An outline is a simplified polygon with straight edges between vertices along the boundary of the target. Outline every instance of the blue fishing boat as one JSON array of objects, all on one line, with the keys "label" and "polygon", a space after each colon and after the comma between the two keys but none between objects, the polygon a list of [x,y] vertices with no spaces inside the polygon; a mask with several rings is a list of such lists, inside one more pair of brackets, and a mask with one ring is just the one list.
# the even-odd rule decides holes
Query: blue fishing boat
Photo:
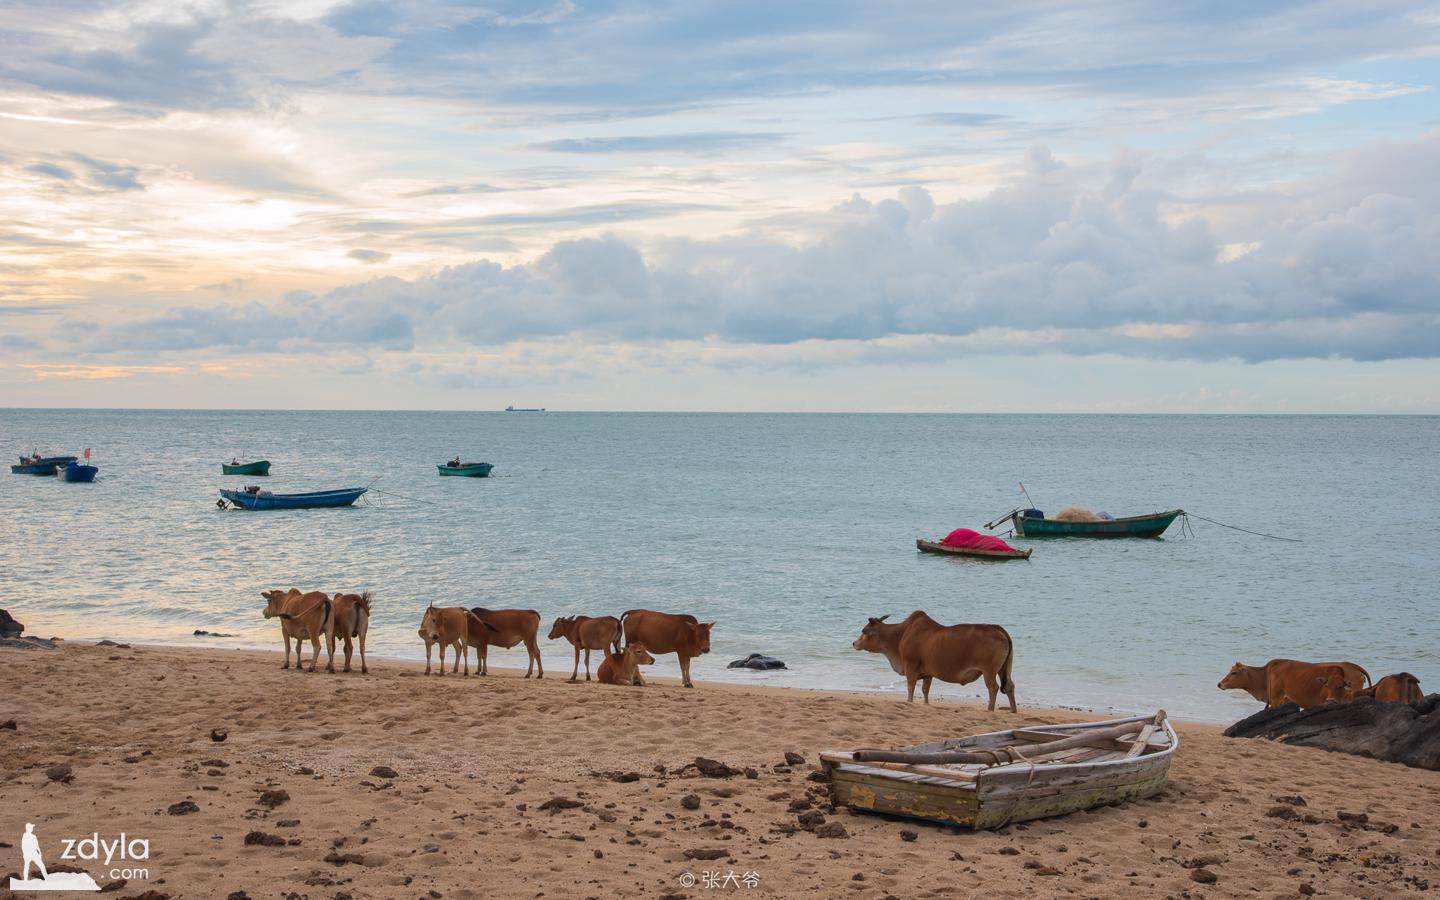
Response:
[{"label": "blue fishing boat", "polygon": [[291,494],[279,494],[251,485],[244,490],[233,490],[223,489],[219,491],[223,499],[220,503],[223,509],[225,500],[239,509],[255,510],[317,508],[342,507],[351,505],[369,489],[364,487]]},{"label": "blue fishing boat", "polygon": [[23,474],[43,476],[55,476],[57,467],[54,462],[26,462],[23,457],[19,465],[10,465],[11,474]]},{"label": "blue fishing boat", "polygon": [[28,460],[21,458],[21,463],[30,462],[41,465],[48,464],[60,467],[64,466],[71,462],[77,461],[78,457],[71,455],[62,455]]},{"label": "blue fishing boat", "polygon": [[1010,521],[1015,534],[1020,537],[1149,538],[1159,537],[1184,511],[1179,509],[1142,515],[1118,518],[1104,518],[1070,519],[1045,517],[1039,510],[1030,509],[1013,511],[995,522],[987,523],[986,528],[993,528],[1006,521]]},{"label": "blue fishing boat", "polygon": [[81,463],[77,461],[70,461],[64,469],[64,480],[68,482],[75,482],[80,483],[93,482],[98,472],[98,467],[87,463]]}]

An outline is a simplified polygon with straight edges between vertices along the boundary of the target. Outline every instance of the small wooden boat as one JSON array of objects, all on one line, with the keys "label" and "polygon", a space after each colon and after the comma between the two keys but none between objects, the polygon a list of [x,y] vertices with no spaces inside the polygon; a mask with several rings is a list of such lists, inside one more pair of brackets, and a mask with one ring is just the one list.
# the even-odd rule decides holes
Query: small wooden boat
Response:
[{"label": "small wooden boat", "polygon": [[446,464],[436,465],[440,476],[488,477],[493,468],[492,464],[480,462],[478,463],[462,463],[457,466]]},{"label": "small wooden boat", "polygon": [[23,462],[17,465],[10,465],[11,474],[22,474],[44,476],[53,476],[57,474],[57,465],[53,462],[45,462]]},{"label": "small wooden boat", "polygon": [[222,473],[229,475],[244,475],[267,476],[271,463],[267,460],[259,460],[254,462],[242,463],[222,464]]},{"label": "small wooden boat", "polygon": [[1032,538],[1036,537],[1149,538],[1159,537],[1185,511],[1177,509],[1169,511],[1114,519],[1086,520],[1065,520],[1023,515],[1023,511],[1015,510],[995,522],[987,524],[986,528],[992,528],[1007,521],[1011,522],[1016,536]]},{"label": "small wooden boat", "polygon": [[94,481],[98,471],[98,467],[87,463],[81,463],[77,461],[72,461],[65,466],[64,473],[64,480],[68,482],[85,483]]},{"label": "small wooden boat", "polygon": [[223,489],[219,491],[223,499],[239,508],[255,510],[343,507],[352,505],[359,497],[367,492],[367,488],[362,487],[294,494],[276,494],[252,485],[241,491]]},{"label": "small wooden boat", "polygon": [[971,548],[952,546],[923,539],[916,539],[916,547],[920,551],[944,555],[960,556],[999,560],[1018,559],[1029,559],[1033,549],[1024,549],[1008,550]]},{"label": "small wooden boat", "polygon": [[912,818],[975,829],[991,829],[1014,823],[1153,796],[1166,786],[1171,759],[1180,742],[1163,709],[1151,716],[1075,724],[1034,726],[928,743],[895,751],[862,750],[819,754],[833,803],[858,810]]}]

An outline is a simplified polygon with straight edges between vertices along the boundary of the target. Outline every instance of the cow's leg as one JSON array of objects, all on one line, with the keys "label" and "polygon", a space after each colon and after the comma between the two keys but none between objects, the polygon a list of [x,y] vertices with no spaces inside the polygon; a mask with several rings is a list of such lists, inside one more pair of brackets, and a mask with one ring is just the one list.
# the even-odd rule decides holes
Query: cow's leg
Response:
[{"label": "cow's leg", "polygon": [[[578,675],[581,653],[581,647],[577,642],[574,646],[575,661],[572,675],[568,681],[572,683],[578,681]],[[586,652],[586,660],[587,680],[589,680],[588,649]]]},{"label": "cow's leg", "polygon": [[359,653],[361,661],[361,674],[368,674],[368,670],[365,657],[365,643],[368,630],[368,621],[364,627],[363,625],[358,638],[359,644]]},{"label": "cow's leg", "polygon": [[477,646],[477,655],[478,661],[477,666],[478,674],[483,676],[488,674],[488,642]]},{"label": "cow's leg", "polygon": [[282,669],[290,669],[291,639],[289,635],[282,632],[282,637],[284,645],[285,657]]},{"label": "cow's leg", "polygon": [[524,642],[526,647],[528,660],[526,678],[530,678],[532,674],[538,668],[537,678],[543,678],[543,665],[540,661],[537,642],[532,638],[527,637]]},{"label": "cow's leg", "polygon": [[591,678],[590,663],[591,649],[587,647],[585,650],[585,660],[586,680],[588,681],[592,680]]},{"label": "cow's leg", "polygon": [[[457,639],[456,641],[452,642],[451,648],[454,660],[452,666],[452,674],[459,671],[460,665],[460,655],[459,651],[460,643]],[[467,665],[468,667],[468,658]]]},{"label": "cow's leg", "polygon": [[327,672],[334,673],[335,669],[333,662],[336,639],[334,634],[333,629],[325,634],[328,654],[327,655]]},{"label": "cow's leg", "polygon": [[907,685],[907,702],[913,703],[913,699],[916,683],[919,678],[919,673],[918,668],[907,664],[905,674]]},{"label": "cow's leg", "polygon": [[984,671],[984,681],[989,697],[987,710],[994,712],[999,686],[995,673],[988,671]]},{"label": "cow's leg", "polygon": [[309,669],[309,673],[315,673],[318,662],[318,656],[320,649],[320,636],[317,634],[310,638],[312,646],[312,654],[311,663]]},{"label": "cow's leg", "polygon": [[689,670],[690,658],[683,654],[677,654],[682,674],[682,685],[686,688],[694,688],[690,678]]},{"label": "cow's leg", "polygon": [[443,641],[437,641],[438,648],[439,662],[437,676],[443,677],[445,673],[445,664],[444,659],[447,643]]},{"label": "cow's leg", "polygon": [[354,647],[354,643],[348,631],[344,638],[344,657],[343,672],[348,673],[351,671],[351,665]]},{"label": "cow's leg", "polygon": [[928,705],[928,698],[933,679],[932,677],[926,675],[921,682],[923,699],[924,703]]}]

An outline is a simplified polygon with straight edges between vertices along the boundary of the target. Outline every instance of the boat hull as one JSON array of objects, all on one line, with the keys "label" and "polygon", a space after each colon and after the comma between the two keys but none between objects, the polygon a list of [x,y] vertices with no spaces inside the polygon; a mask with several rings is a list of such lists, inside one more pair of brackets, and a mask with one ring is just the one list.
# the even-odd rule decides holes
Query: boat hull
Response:
[{"label": "boat hull", "polygon": [[1011,550],[1012,551],[956,547],[917,538],[916,546],[919,551],[941,555],[970,557],[972,558],[998,560],[1029,559],[1033,549]]},{"label": "boat hull", "polygon": [[82,483],[93,482],[98,472],[98,466],[70,462],[64,470],[64,478],[65,482]]},{"label": "boat hull", "polygon": [[29,463],[29,464],[10,465],[11,474],[21,474],[43,476],[55,476],[57,473],[57,466],[53,463]]},{"label": "boat hull", "polygon": [[1045,518],[1025,518],[1017,515],[1012,518],[1015,534],[1021,537],[1152,538],[1159,537],[1184,510],[1173,510],[1165,512],[1100,521],[1070,521]]},{"label": "boat hull", "polygon": [[268,475],[271,464],[267,459],[253,462],[241,464],[222,464],[222,473],[229,475],[247,475],[264,476]]},{"label": "boat hull", "polygon": [[476,463],[459,466],[437,465],[439,475],[444,476],[477,477],[489,477],[494,465],[487,463]]},{"label": "boat hull", "polygon": [[[1155,796],[1167,786],[1169,765],[1180,740],[1167,720],[1155,721],[1156,716],[1070,725],[1038,726],[959,739],[933,742],[906,749],[918,753],[1022,747],[1026,758],[1041,756],[1041,761],[945,768],[932,765],[857,763],[850,753],[821,753],[820,758],[833,803],[856,810],[981,830]],[[1045,762],[1043,740],[1131,722],[1137,731],[1128,744],[1115,741],[1113,748],[1067,750]],[[1028,731],[1037,737],[1021,740],[1015,737]],[[1097,761],[1069,762],[1087,756]]]},{"label": "boat hull", "polygon": [[329,508],[350,506],[369,489],[361,487],[338,490],[293,494],[263,494],[244,491],[223,490],[219,492],[224,499],[240,508],[251,510]]}]

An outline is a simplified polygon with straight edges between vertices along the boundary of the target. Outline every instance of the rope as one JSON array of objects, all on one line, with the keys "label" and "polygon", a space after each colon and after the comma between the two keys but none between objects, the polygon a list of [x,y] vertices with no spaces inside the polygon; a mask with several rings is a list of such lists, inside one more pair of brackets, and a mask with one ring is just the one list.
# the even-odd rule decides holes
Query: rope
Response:
[{"label": "rope", "polygon": [[1302,543],[1302,540],[1273,535],[1250,530],[1231,525],[1201,516],[1188,511],[1183,514],[1188,518],[1192,516],[1203,521],[1223,527],[1249,534],[1289,542]]},{"label": "rope", "polygon": [[387,496],[391,496],[419,503],[431,505],[441,505],[431,501],[407,496],[374,488],[369,488],[368,492]]},{"label": "rope", "polygon": [[1020,795],[1018,795],[1003,819],[995,827],[995,831],[1003,828],[1008,824],[1021,803],[1026,799],[1033,784],[1033,780],[1037,769],[1036,763],[1028,758],[1015,747],[1003,748],[1029,765],[1029,770],[1025,786]]}]

